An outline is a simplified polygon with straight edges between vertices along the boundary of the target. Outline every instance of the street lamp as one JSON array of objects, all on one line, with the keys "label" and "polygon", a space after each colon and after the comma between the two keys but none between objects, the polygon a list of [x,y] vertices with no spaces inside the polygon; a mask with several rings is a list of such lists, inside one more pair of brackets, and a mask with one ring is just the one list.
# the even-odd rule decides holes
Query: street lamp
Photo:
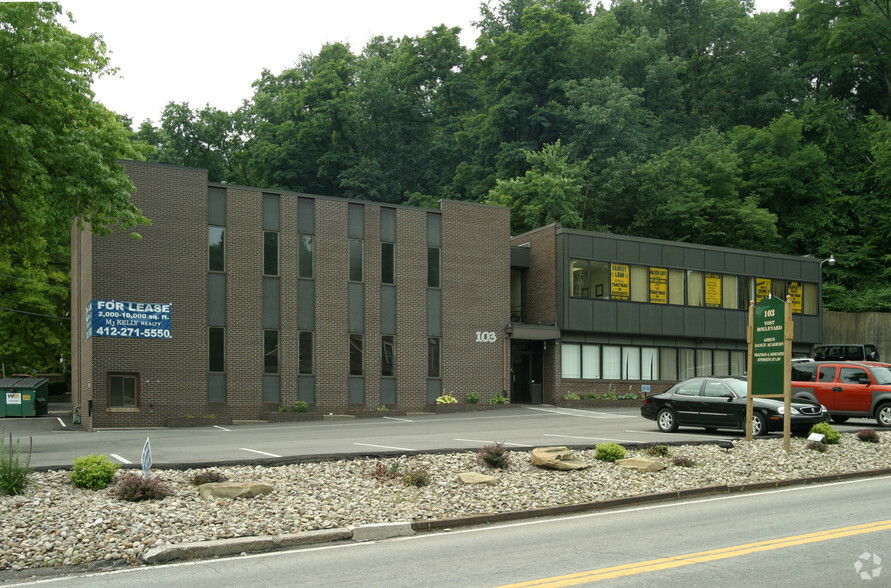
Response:
[{"label": "street lamp", "polygon": [[821,270],[823,265],[824,264],[828,262],[830,266],[834,266],[836,263],[836,259],[835,259],[833,254],[832,253],[828,259],[821,260],[820,266]]}]

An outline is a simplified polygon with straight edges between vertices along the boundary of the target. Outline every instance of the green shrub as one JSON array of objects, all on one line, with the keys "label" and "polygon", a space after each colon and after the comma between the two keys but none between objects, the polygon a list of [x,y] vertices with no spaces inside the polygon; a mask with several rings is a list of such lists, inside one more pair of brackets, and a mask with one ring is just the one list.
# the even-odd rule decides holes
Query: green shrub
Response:
[{"label": "green shrub", "polygon": [[386,412],[390,410],[389,409],[386,405],[387,404],[381,404],[378,409],[378,411],[382,412]]},{"label": "green shrub", "polygon": [[823,442],[819,441],[809,441],[806,447],[809,449],[820,452],[824,452],[828,450],[828,445]]},{"label": "green shrub", "polygon": [[499,393],[490,400],[490,404],[509,404],[509,399]]},{"label": "green shrub", "polygon": [[198,486],[208,483],[215,483],[227,481],[228,477],[224,474],[216,470],[203,470],[194,474],[191,479],[191,484]]},{"label": "green shrub", "polygon": [[820,434],[824,435],[823,443],[828,444],[826,445],[838,444],[840,440],[840,433],[837,431],[828,423],[823,422],[815,425],[810,429],[810,434]]},{"label": "green shrub", "polygon": [[479,404],[481,398],[479,393],[475,392],[470,392],[472,393],[467,393],[465,399],[468,404]]},{"label": "green shrub", "polygon": [[626,455],[626,451],[624,447],[616,443],[610,442],[597,445],[595,453],[595,459],[608,462],[614,462],[620,459],[624,459]]},{"label": "green shrub", "polygon": [[457,399],[453,396],[446,394],[436,397],[436,404],[457,404]]},{"label": "green shrub", "polygon": [[399,467],[398,463],[394,463],[387,467],[386,468],[382,462],[377,462],[371,472],[371,476],[383,483],[388,480],[397,478],[400,475],[398,471]]},{"label": "green shrub", "polygon": [[565,400],[580,400],[580,398],[578,394],[572,393],[568,393],[563,396],[564,401]]},{"label": "green shrub", "polygon": [[685,456],[679,456],[672,459],[672,463],[676,466],[683,467],[692,467],[696,465],[693,459]]},{"label": "green shrub", "polygon": [[406,486],[422,487],[428,485],[430,480],[430,476],[426,469],[418,469],[414,470],[410,470],[401,475]]},{"label": "green shrub", "polygon": [[636,394],[632,393],[625,393],[623,394],[618,396],[618,399],[625,400],[635,400],[640,399],[640,396]]},{"label": "green shrub", "polygon": [[594,393],[588,393],[584,394],[583,398],[587,400],[592,400],[599,399],[601,395]]},{"label": "green shrub", "polygon": [[135,502],[147,500],[161,499],[172,494],[172,490],[167,485],[159,476],[147,478],[143,475],[139,473],[131,472],[120,478],[111,493],[118,499],[131,502]]},{"label": "green shrub", "polygon": [[30,465],[30,459],[34,441],[30,437],[28,453],[23,462],[20,452],[18,439],[13,446],[12,434],[10,432],[8,444],[4,443],[3,432],[0,430],[0,494],[7,495],[22,495],[32,483]]},{"label": "green shrub", "polygon": [[880,437],[878,433],[873,429],[863,429],[856,434],[856,436],[860,441],[874,443],[880,443]]},{"label": "green shrub", "polygon": [[288,407],[285,405],[281,405],[278,410],[279,413],[283,413],[288,411]]},{"label": "green shrub", "polygon": [[305,413],[309,411],[309,405],[307,402],[298,400],[293,404],[292,409],[295,412],[301,413]]},{"label": "green shrub", "polygon": [[504,444],[500,442],[487,445],[480,449],[477,453],[477,458],[479,462],[496,469],[509,469],[509,453]]},{"label": "green shrub", "polygon": [[661,444],[656,444],[647,449],[646,453],[650,456],[655,457],[666,457],[670,455],[669,447]]},{"label": "green shrub", "polygon": [[107,487],[114,477],[120,465],[110,461],[107,456],[92,454],[88,456],[76,458],[73,462],[73,467],[70,476],[72,484],[76,487],[97,490]]}]

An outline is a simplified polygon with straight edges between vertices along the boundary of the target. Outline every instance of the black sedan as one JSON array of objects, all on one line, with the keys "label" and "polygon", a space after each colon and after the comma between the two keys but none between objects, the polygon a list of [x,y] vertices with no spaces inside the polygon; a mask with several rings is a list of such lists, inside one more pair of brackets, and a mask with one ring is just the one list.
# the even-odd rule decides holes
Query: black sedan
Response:
[{"label": "black sedan", "polygon": [[[680,382],[665,392],[646,397],[640,415],[655,422],[661,432],[675,432],[679,426],[703,427],[708,430],[721,429],[745,429],[747,382],[745,378],[735,377],[699,377]],[[778,399],[757,397],[753,397],[752,435],[759,436],[774,431],[783,431],[784,402]],[[806,434],[815,423],[829,421],[829,414],[824,406],[813,404],[794,402],[791,406],[791,431]]]}]

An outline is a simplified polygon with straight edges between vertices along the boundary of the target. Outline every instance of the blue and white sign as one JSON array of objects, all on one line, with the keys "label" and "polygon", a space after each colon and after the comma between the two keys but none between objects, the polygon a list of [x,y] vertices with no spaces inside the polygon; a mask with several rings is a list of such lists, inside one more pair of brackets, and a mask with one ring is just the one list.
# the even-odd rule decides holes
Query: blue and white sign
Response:
[{"label": "blue and white sign", "polygon": [[165,339],[171,339],[171,303],[150,303],[128,302],[110,300],[92,300],[86,310],[86,339],[95,336]]}]

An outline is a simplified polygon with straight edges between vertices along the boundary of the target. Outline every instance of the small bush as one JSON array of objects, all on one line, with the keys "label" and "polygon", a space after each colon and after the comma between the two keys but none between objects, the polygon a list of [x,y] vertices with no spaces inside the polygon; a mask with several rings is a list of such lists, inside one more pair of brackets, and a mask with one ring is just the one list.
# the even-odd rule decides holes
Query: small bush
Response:
[{"label": "small bush", "polygon": [[599,399],[600,395],[595,393],[585,393],[583,397],[584,399],[589,400]]},{"label": "small bush", "polygon": [[509,399],[499,393],[490,400],[490,404],[509,404]]},{"label": "small bush", "polygon": [[580,400],[580,398],[578,394],[572,393],[568,393],[564,395],[563,399],[566,400]]},{"label": "small bush", "polygon": [[294,412],[301,413],[305,413],[309,411],[309,405],[307,402],[298,400],[293,404],[292,409]]},{"label": "small bush", "polygon": [[860,441],[874,443],[880,443],[880,437],[878,433],[873,429],[863,429],[856,434],[856,436]]},{"label": "small bush", "polygon": [[114,477],[120,465],[110,461],[107,456],[92,454],[87,456],[75,458],[70,476],[70,480],[75,487],[97,490],[107,487]]},{"label": "small bush", "polygon": [[618,399],[625,400],[636,400],[640,398],[640,396],[636,394],[632,393],[625,393],[623,394],[618,396]]},{"label": "small bush", "polygon": [[823,442],[819,441],[809,441],[806,446],[808,450],[809,449],[820,452],[826,452],[828,449],[828,445]]},{"label": "small bush", "polygon": [[824,435],[823,443],[828,444],[826,445],[838,444],[840,440],[840,433],[829,424],[824,422],[814,425],[810,430],[810,434],[820,434]]},{"label": "small bush", "polygon": [[685,456],[678,456],[673,458],[672,462],[675,466],[684,467],[692,467],[696,465],[693,459]]},{"label": "small bush", "polygon": [[288,407],[285,405],[281,405],[278,410],[279,413],[284,413],[288,411]]},{"label": "small bush", "polygon": [[670,455],[669,447],[661,444],[656,444],[647,449],[646,453],[652,457],[666,457]]},{"label": "small bush", "polygon": [[470,392],[472,393],[467,393],[465,399],[468,404],[479,404],[481,398],[479,393],[475,392]]},{"label": "small bush", "polygon": [[228,477],[224,474],[216,470],[203,470],[194,474],[191,479],[191,483],[196,486],[199,486],[208,483],[215,483],[227,481]]},{"label": "small bush", "polygon": [[446,394],[436,397],[436,404],[457,404],[457,399],[453,396]]},{"label": "small bush", "polygon": [[624,447],[618,444],[610,442],[596,445],[595,458],[601,461],[614,462],[620,459],[624,459],[626,455],[626,451]]},{"label": "small bush", "polygon": [[161,499],[172,494],[172,490],[167,485],[159,476],[147,478],[139,473],[131,472],[120,478],[111,493],[118,499],[131,502],[135,502],[149,500]]},{"label": "small bush", "polygon": [[8,444],[4,443],[3,432],[0,432],[0,494],[7,495],[22,495],[32,483],[31,479],[30,460],[34,440],[30,438],[28,453],[23,462],[20,455],[19,440],[13,445],[12,435],[10,432]]},{"label": "small bush", "polygon": [[398,463],[392,463],[389,467],[385,467],[382,462],[377,462],[371,472],[371,476],[383,483],[388,480],[394,479],[399,477],[398,467],[399,469]]},{"label": "small bush", "polygon": [[378,407],[378,411],[381,412],[385,412],[389,411],[389,408],[385,405],[387,404],[382,404]]},{"label": "small bush", "polygon": [[420,487],[427,486],[430,481],[430,476],[426,469],[418,469],[414,470],[410,470],[401,475],[406,486]]},{"label": "small bush", "polygon": [[485,446],[477,452],[477,457],[478,461],[490,467],[497,469],[509,469],[509,453],[503,443],[499,442],[491,444]]}]

